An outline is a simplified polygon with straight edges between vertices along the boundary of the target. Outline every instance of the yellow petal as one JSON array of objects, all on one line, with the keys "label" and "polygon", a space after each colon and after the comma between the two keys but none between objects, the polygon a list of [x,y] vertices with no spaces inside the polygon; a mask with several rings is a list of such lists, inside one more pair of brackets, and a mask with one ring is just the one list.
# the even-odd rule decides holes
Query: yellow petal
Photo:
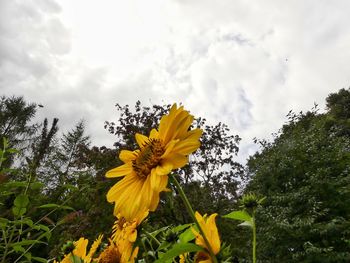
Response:
[{"label": "yellow petal", "polygon": [[[205,235],[214,254],[218,254],[220,250],[220,239],[218,231],[216,226],[215,219],[217,215],[216,213],[212,214],[208,219],[206,215],[202,216],[197,212],[196,211],[195,216],[203,231]],[[197,232],[193,227],[192,231],[196,237],[196,244],[208,250],[207,244],[205,243],[204,239],[201,234]]]},{"label": "yellow petal", "polygon": [[171,163],[172,165],[172,169],[175,169],[180,168],[186,165],[189,161],[187,156],[181,154],[175,153],[171,153],[171,154],[166,157],[166,158],[162,160],[162,163]]},{"label": "yellow petal", "polygon": [[110,178],[124,176],[131,173],[132,171],[132,163],[130,162],[125,164],[124,164],[116,168],[112,169],[108,171],[107,172],[105,176],[108,178]]},{"label": "yellow petal", "polygon": [[167,175],[165,174],[158,174],[156,170],[157,169],[153,169],[150,177],[151,181],[151,187],[152,191],[158,192],[158,193],[165,190],[167,183]]},{"label": "yellow petal", "polygon": [[171,140],[165,147],[166,150],[165,151],[161,157],[162,158],[166,158],[166,156],[170,154],[172,151],[174,147],[178,142],[180,140]]},{"label": "yellow petal", "polygon": [[136,133],[135,137],[138,144],[141,149],[146,145],[149,141],[148,137],[138,133]]},{"label": "yellow petal", "polygon": [[178,123],[176,131],[174,133],[174,138],[178,138],[180,139],[186,136],[186,134],[193,121],[194,117],[192,115],[188,115],[179,123]]},{"label": "yellow petal", "polygon": [[136,151],[122,150],[119,155],[119,159],[125,163],[129,162],[136,159],[137,158],[137,154]]},{"label": "yellow petal", "polygon": [[157,139],[159,136],[159,134],[157,130],[156,129],[152,129],[150,133],[150,134],[149,138],[152,139]]},{"label": "yellow petal", "polygon": [[86,257],[86,250],[88,243],[88,239],[82,238],[75,242],[75,249],[73,250],[73,254],[83,259]]},{"label": "yellow petal", "polygon": [[172,163],[168,162],[165,162],[160,165],[158,165],[155,169],[157,174],[160,175],[166,175],[170,173],[173,168],[173,167]]},{"label": "yellow petal", "polygon": [[200,147],[200,143],[198,140],[186,139],[188,140],[181,141],[176,144],[172,150],[172,152],[184,155],[188,155],[196,150]]},{"label": "yellow petal", "polygon": [[195,140],[199,140],[199,139],[201,136],[203,132],[201,129],[198,128],[187,132],[184,136],[184,137],[181,138],[181,140],[190,139]]}]

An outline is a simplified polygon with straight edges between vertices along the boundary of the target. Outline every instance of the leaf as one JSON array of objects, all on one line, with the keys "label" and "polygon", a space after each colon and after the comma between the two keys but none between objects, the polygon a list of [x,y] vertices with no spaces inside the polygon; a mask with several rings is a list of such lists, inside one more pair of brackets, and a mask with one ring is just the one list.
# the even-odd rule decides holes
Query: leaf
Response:
[{"label": "leaf", "polygon": [[46,232],[50,232],[50,230],[47,226],[40,224],[39,225],[40,229],[44,230]]},{"label": "leaf", "polygon": [[31,259],[32,257],[30,252],[25,253],[24,255],[29,262],[31,262]]},{"label": "leaf", "polygon": [[225,218],[234,219],[232,220],[248,221],[252,221],[252,218],[246,211],[242,210],[240,211],[234,211],[228,214],[223,216]]},{"label": "leaf", "polygon": [[27,207],[28,203],[29,205],[29,200],[27,195],[21,194],[19,195],[18,195],[14,201],[14,205],[19,208],[23,208]]},{"label": "leaf", "polygon": [[[16,220],[12,221],[13,224],[18,225],[26,224],[27,225],[30,227],[33,227],[33,221],[31,219],[27,218],[22,218],[24,219]],[[22,208],[20,209],[24,209],[26,208]],[[17,209],[19,209],[18,207]]]},{"label": "leaf", "polygon": [[173,244],[166,242],[162,242],[160,246],[159,246],[157,250],[159,251],[167,248]]},{"label": "leaf", "polygon": [[49,262],[44,258],[38,257],[32,257],[32,260],[34,260],[38,262],[45,263]]},{"label": "leaf", "polygon": [[195,238],[195,236],[192,231],[190,227],[189,229],[188,229],[182,233],[179,237],[181,243],[187,243]]},{"label": "leaf", "polygon": [[150,233],[153,237],[155,237],[160,233],[165,231],[170,227],[167,226],[165,227],[163,227],[154,231]]},{"label": "leaf", "polygon": [[37,240],[23,240],[15,243],[13,243],[9,245],[13,247],[16,246],[24,246],[29,245],[42,243],[40,244],[45,244],[47,243]]},{"label": "leaf", "polygon": [[24,187],[28,186],[27,185],[27,182],[23,181],[16,181],[14,182],[7,182],[6,185],[7,188]]},{"label": "leaf", "polygon": [[253,227],[252,221],[244,221],[244,222],[238,225],[239,226],[244,226]]},{"label": "leaf", "polygon": [[74,212],[74,209],[72,207],[68,206],[61,205],[55,204],[44,204],[46,205],[42,205],[37,208],[51,208],[60,209],[69,210],[73,210]]},{"label": "leaf", "polygon": [[12,211],[15,217],[16,216],[21,216],[25,214],[26,212],[26,208],[22,208],[14,206],[12,209]]},{"label": "leaf", "polygon": [[7,138],[3,137],[3,147],[6,148],[7,148],[9,144],[8,145],[8,141]]},{"label": "leaf", "polygon": [[155,261],[155,263],[161,263],[171,259],[175,258],[175,257],[188,252],[195,252],[204,250],[203,248],[197,245],[190,243],[179,243],[175,245],[169,250],[164,254],[163,253],[162,257]]},{"label": "leaf", "polygon": [[82,262],[81,258],[75,255],[71,255],[73,256],[70,256],[70,261],[76,263],[82,263]]},{"label": "leaf", "polygon": [[20,152],[16,149],[12,148],[5,150],[9,153],[18,153]]},{"label": "leaf", "polygon": [[15,245],[14,247],[13,245],[13,250],[16,252],[23,252],[21,253],[25,252],[25,248],[24,248],[20,245]]},{"label": "leaf", "polygon": [[8,219],[4,218],[0,218],[0,226],[5,227],[9,221]]},{"label": "leaf", "polygon": [[39,182],[34,182],[30,184],[30,188],[33,190],[37,190],[42,188],[44,185],[43,183]]},{"label": "leaf", "polygon": [[176,232],[180,232],[185,229],[193,225],[193,223],[188,223],[190,224],[185,224],[177,226],[173,228],[172,227],[172,231]]}]

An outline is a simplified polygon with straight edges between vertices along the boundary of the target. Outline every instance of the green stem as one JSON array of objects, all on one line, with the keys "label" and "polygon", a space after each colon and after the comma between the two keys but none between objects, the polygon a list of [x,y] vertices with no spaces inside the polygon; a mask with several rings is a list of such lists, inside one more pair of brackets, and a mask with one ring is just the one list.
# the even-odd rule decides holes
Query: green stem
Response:
[{"label": "green stem", "polygon": [[143,230],[144,234],[148,237],[156,242],[159,247],[161,244],[160,240],[159,242],[158,239],[151,234],[145,230]]},{"label": "green stem", "polygon": [[256,232],[255,215],[255,211],[253,211],[252,222],[253,223],[252,226],[253,233],[252,248],[253,259],[253,263],[256,263]]},{"label": "green stem", "polygon": [[208,249],[208,251],[213,262],[214,263],[218,263],[214,253],[213,252],[209,242],[204,232],[195,216],[195,214],[188,199],[183,190],[181,186],[173,174],[170,174],[169,176],[172,181],[177,189],[179,193],[179,194],[183,201],[185,205],[188,212],[198,228],[199,231],[203,237],[204,240]]},{"label": "green stem", "polygon": [[5,244],[5,249],[3,257],[1,263],[4,263],[8,252],[9,246],[10,245],[14,234],[15,229],[15,225],[14,227],[13,225],[11,233],[8,240],[7,241],[6,246]]}]

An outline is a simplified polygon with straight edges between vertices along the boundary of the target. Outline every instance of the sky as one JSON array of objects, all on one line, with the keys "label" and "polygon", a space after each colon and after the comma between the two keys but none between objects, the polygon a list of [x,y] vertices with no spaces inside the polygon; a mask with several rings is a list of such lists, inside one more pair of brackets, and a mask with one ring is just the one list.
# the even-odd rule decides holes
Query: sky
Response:
[{"label": "sky", "polygon": [[350,0],[293,0],[287,1],[261,0],[149,0],[108,1],[78,0],[0,0],[0,95],[24,96],[27,101],[43,104],[44,108],[38,108],[37,119],[58,117],[62,133],[72,129],[79,120],[84,119],[94,145],[112,147],[113,137],[103,127],[105,121],[117,121],[116,103],[133,105],[139,99],[144,105],[182,103],[193,115],[205,117],[211,125],[222,121],[227,124],[233,134],[237,134],[242,138],[238,160],[242,162],[257,150],[252,138],[268,139],[287,121],[286,114],[291,110],[296,112],[310,110],[317,102],[321,110],[325,110],[325,99],[328,94],[350,86]]}]

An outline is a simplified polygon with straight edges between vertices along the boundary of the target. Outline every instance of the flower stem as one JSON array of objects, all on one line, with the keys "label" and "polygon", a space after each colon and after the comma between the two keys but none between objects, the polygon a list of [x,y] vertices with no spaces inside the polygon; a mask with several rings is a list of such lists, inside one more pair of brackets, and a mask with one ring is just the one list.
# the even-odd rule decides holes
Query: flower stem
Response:
[{"label": "flower stem", "polygon": [[192,218],[198,228],[199,231],[203,237],[204,240],[208,249],[208,251],[210,255],[213,262],[214,263],[218,263],[214,253],[213,252],[209,242],[204,232],[195,216],[195,214],[188,199],[183,190],[181,186],[173,174],[170,174],[169,176],[171,180],[177,189],[179,193],[179,194],[183,201],[185,205],[188,212]]},{"label": "flower stem", "polygon": [[256,233],[255,216],[255,211],[253,211],[253,215],[252,218],[253,224],[252,231],[253,233],[252,248],[253,263],[256,263]]}]

